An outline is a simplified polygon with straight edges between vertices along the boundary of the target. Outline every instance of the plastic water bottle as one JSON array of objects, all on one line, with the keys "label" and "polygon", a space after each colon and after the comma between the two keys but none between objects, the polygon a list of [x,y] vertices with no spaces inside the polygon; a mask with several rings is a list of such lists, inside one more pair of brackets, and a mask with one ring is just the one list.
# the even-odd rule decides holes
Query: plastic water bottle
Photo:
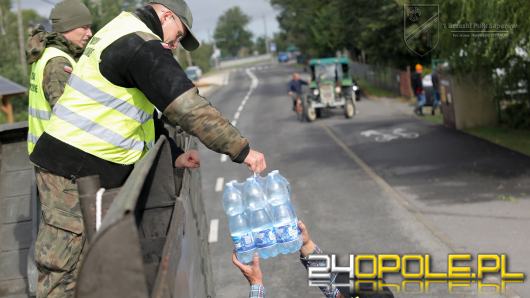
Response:
[{"label": "plastic water bottle", "polygon": [[243,187],[243,195],[246,208],[254,238],[255,245],[261,257],[265,259],[276,256],[278,254],[276,246],[276,237],[274,231],[273,222],[270,213],[269,207],[260,183],[256,177],[249,177],[246,181]]},{"label": "plastic water bottle", "polygon": [[248,211],[252,211],[264,208],[268,209],[266,198],[262,188],[257,180],[253,177],[248,177],[243,187],[243,198],[245,207]]},{"label": "plastic water bottle", "polygon": [[301,237],[299,233],[297,223],[298,221],[289,202],[283,204],[277,205],[272,207],[273,213],[275,234],[277,239],[277,243],[278,251],[283,254],[287,254],[296,252],[301,248],[302,242]]},{"label": "plastic water bottle", "polygon": [[302,244],[301,238],[297,226],[298,220],[295,214],[290,201],[290,194],[289,185],[286,179],[276,170],[271,172],[267,177],[266,190],[267,188],[267,199],[271,207],[274,223],[275,232],[277,240],[277,244],[279,252],[286,254],[292,253],[298,251]]},{"label": "plastic water bottle", "polygon": [[253,254],[255,251],[255,244],[252,231],[251,230],[244,214],[240,213],[229,217],[229,227],[236,254],[238,259],[242,262],[247,264],[252,262]]},{"label": "plastic water bottle", "polygon": [[234,180],[226,184],[223,194],[223,206],[228,218],[229,228],[232,240],[235,248],[236,254],[239,260],[244,263],[249,263],[252,261],[252,257],[255,250],[255,246],[252,233],[244,212],[245,211],[242,196],[240,191],[235,184],[238,183]]},{"label": "plastic water bottle", "polygon": [[245,208],[243,202],[242,196],[240,190],[236,186],[237,181],[233,180],[225,184],[223,195],[223,205],[225,212],[228,216],[232,216],[236,214],[240,214],[244,212]]},{"label": "plastic water bottle", "polygon": [[278,171],[276,170],[268,174],[266,180],[265,184],[267,196],[267,200],[271,207],[281,204],[286,203],[290,201],[290,196],[289,185],[286,179],[280,175]]},{"label": "plastic water bottle", "polygon": [[264,207],[262,208],[249,211],[250,224],[254,238],[255,246],[259,253],[261,258],[266,259],[278,255],[278,252],[276,242],[276,237],[272,220],[267,210]]},{"label": "plastic water bottle", "polygon": [[270,172],[267,177],[272,176],[273,176],[280,181],[285,185],[286,185],[288,193],[289,193],[289,198],[291,194],[291,186],[287,179],[280,174],[278,170],[274,170]]}]

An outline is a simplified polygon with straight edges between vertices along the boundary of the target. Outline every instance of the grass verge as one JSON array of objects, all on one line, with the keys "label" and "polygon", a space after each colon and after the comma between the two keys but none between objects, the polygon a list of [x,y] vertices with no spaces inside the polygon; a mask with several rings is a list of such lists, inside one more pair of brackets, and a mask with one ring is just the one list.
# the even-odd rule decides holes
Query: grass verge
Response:
[{"label": "grass verge", "polygon": [[430,113],[430,109],[427,109],[423,108],[428,112],[424,111],[425,115],[420,119],[423,119],[431,123],[443,125],[443,116],[437,109],[437,113],[435,115],[431,115]]},{"label": "grass verge", "polygon": [[524,154],[530,156],[530,130],[517,130],[508,128],[500,127],[484,127],[480,128],[465,129],[464,131],[472,135],[482,138],[491,142]]},{"label": "grass verge", "polygon": [[393,93],[386,90],[384,90],[375,86],[371,84],[367,81],[362,79],[360,79],[356,81],[361,89],[361,90],[366,96],[385,97],[396,97],[400,96]]}]

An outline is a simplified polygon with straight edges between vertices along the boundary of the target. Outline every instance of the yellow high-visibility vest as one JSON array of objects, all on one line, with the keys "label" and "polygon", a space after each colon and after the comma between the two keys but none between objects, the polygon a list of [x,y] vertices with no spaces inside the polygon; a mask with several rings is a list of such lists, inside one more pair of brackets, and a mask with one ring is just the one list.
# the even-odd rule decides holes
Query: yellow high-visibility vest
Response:
[{"label": "yellow high-visibility vest", "polygon": [[41,57],[31,65],[29,96],[28,111],[28,136],[27,141],[28,149],[28,153],[31,154],[35,145],[45,129],[51,116],[51,110],[50,105],[45,96],[43,88],[43,80],[45,67],[50,60],[57,57],[65,57],[73,67],[76,62],[72,57],[63,51],[51,46],[45,49]]},{"label": "yellow high-visibility vest", "polygon": [[113,84],[104,77],[99,70],[100,56],[104,49],[118,39],[130,33],[139,32],[147,33],[160,40],[144,23],[131,13],[122,12],[93,36],[73,71],[62,95],[54,107],[52,116],[46,132],[52,136],[72,146],[102,159],[112,162],[126,165],[133,164],[141,158],[154,144],[155,136],[153,116],[154,106],[138,88],[125,88]]}]

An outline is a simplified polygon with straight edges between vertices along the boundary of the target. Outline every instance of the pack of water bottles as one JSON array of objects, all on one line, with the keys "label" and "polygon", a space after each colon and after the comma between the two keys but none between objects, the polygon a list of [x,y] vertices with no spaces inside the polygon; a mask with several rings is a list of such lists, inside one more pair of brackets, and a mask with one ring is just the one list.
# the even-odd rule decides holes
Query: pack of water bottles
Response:
[{"label": "pack of water bottles", "polygon": [[276,170],[271,172],[265,177],[255,175],[247,178],[245,182],[239,183],[233,180],[225,184],[223,196],[223,206],[228,219],[230,233],[238,259],[245,263],[251,263],[254,252],[258,252],[261,258],[265,259],[276,256],[280,253],[287,254],[298,251],[303,243],[297,225],[298,220],[295,214],[290,198],[291,191],[289,182]]}]

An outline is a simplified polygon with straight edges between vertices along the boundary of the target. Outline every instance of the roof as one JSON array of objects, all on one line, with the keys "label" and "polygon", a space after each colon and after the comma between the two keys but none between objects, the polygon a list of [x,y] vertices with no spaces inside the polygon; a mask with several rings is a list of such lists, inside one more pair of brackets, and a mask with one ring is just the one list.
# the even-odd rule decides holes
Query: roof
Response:
[{"label": "roof", "polygon": [[26,93],[28,89],[24,87],[5,78],[1,76],[0,77],[0,96],[4,96],[21,95]]},{"label": "roof", "polygon": [[319,58],[311,59],[310,61],[310,65],[327,64],[334,64],[338,63],[343,64],[349,64],[349,59],[345,57],[341,57],[337,58]]}]

